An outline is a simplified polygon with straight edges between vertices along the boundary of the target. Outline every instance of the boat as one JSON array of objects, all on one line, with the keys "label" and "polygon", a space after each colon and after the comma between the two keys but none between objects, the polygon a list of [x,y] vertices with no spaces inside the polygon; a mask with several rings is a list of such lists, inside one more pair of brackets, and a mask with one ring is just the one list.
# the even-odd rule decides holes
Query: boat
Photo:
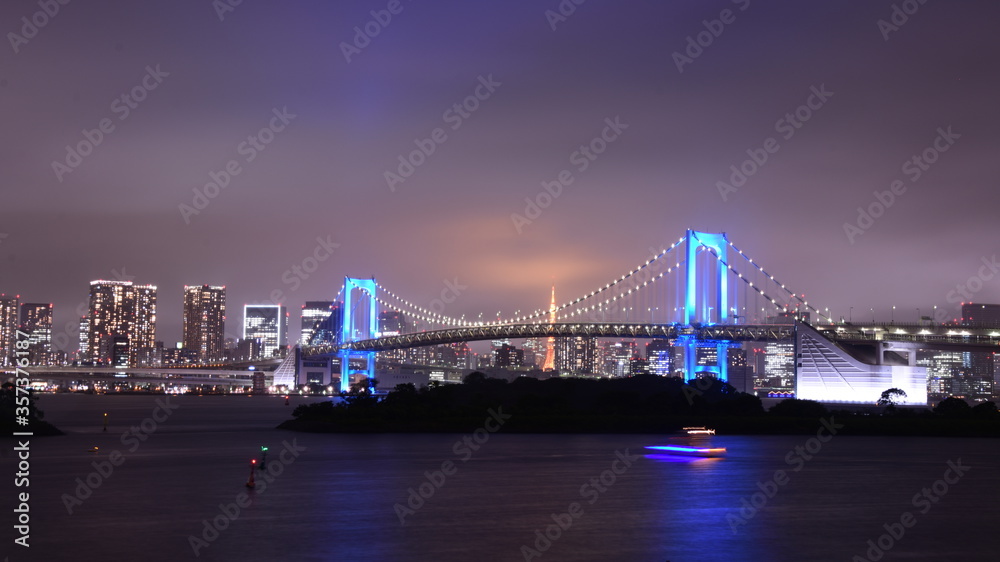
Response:
[{"label": "boat", "polygon": [[708,428],[701,426],[697,427],[684,427],[683,430],[689,435],[715,435],[717,430]]},{"label": "boat", "polygon": [[716,448],[696,447],[669,445],[661,445],[657,446],[645,446],[645,448],[664,454],[703,457],[708,458],[724,456],[727,452],[725,448]]}]

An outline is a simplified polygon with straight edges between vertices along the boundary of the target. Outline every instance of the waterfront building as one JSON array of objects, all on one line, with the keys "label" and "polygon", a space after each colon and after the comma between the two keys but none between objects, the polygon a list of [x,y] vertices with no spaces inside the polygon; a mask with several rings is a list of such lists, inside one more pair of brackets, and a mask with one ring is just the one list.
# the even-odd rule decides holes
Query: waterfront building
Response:
[{"label": "waterfront building", "polygon": [[0,294],[0,366],[10,366],[16,364],[14,353],[17,337],[19,304],[19,295],[11,296],[4,294]]},{"label": "waterfront building", "polygon": [[183,348],[195,351],[200,361],[204,363],[221,360],[224,355],[226,297],[226,286],[197,285],[199,286],[184,286],[183,305],[183,331],[182,344]]},{"label": "waterfront building", "polygon": [[116,281],[94,280],[90,284],[87,337],[87,360],[96,365],[136,366],[139,350],[155,347],[156,308],[157,288],[152,285],[135,285],[130,281]]},{"label": "waterfront building", "polygon": [[20,329],[29,338],[28,356],[30,365],[48,365],[50,361],[51,349],[53,315],[53,305],[49,303],[23,303],[20,307]]},{"label": "waterfront building", "polygon": [[[301,331],[299,341],[300,346],[310,346],[331,345],[336,341],[342,326],[342,314],[341,303],[333,301],[308,301],[302,306],[301,315]],[[382,326],[381,315],[379,326]]]},{"label": "waterfront building", "polygon": [[243,339],[260,339],[260,356],[252,359],[263,358],[270,358],[283,353],[287,346],[287,314],[283,305],[245,305],[244,310]]}]

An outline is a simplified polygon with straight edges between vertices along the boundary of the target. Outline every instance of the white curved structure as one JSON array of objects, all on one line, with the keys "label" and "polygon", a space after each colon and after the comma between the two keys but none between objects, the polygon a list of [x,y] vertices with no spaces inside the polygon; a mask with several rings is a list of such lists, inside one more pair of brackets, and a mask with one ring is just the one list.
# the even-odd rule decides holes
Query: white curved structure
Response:
[{"label": "white curved structure", "polygon": [[[872,365],[861,362],[807,325],[799,323],[796,327],[796,397],[828,403],[875,404],[885,389],[896,388],[906,391],[906,397],[896,403],[905,405],[927,405],[926,367],[910,365]],[[882,353],[877,348],[875,357],[881,357]]]}]

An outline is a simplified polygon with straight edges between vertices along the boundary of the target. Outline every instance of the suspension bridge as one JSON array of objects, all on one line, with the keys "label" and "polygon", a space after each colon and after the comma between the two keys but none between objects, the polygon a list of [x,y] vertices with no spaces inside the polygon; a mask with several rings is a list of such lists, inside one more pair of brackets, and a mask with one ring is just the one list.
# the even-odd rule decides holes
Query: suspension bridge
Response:
[{"label": "suspension bridge", "polygon": [[[798,396],[831,401],[863,401],[891,386],[913,393],[912,403],[926,402],[926,368],[916,366],[916,349],[992,350],[1000,343],[998,327],[881,323],[859,324],[833,321],[828,310],[817,307],[782,282],[729,240],[726,234],[687,230],[685,235],[621,276],[579,297],[522,314],[486,321],[447,316],[413,303],[371,279],[346,277],[335,300],[342,303],[342,321],[333,345],[303,347],[302,356],[339,357],[341,388],[346,389],[355,375],[374,377],[376,352],[460,342],[522,338],[589,337],[610,338],[664,338],[683,351],[685,380],[706,372],[727,381],[728,351],[749,341],[795,341]],[[379,329],[379,313],[391,309],[419,321],[421,329],[417,332],[384,334]],[[696,364],[697,349],[714,348],[716,365]]]}]

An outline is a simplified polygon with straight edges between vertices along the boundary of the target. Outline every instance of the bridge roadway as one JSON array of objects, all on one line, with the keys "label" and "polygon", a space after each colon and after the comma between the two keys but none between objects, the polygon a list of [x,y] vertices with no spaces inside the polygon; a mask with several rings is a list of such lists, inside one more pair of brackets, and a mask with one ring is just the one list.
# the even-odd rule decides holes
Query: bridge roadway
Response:
[{"label": "bridge roadway", "polygon": [[[383,351],[470,341],[549,337],[653,338],[676,339],[687,335],[702,341],[777,341],[794,339],[796,327],[792,324],[735,324],[691,325],[644,323],[564,323],[547,323],[487,325],[428,331],[356,341],[338,348],[329,346],[303,349],[303,355],[333,355],[340,349],[359,351]],[[925,344],[927,349],[974,350],[1000,346],[1000,325],[948,325],[873,323],[844,323],[840,324],[817,324],[811,326],[833,341],[858,344],[870,344],[880,341]]]}]

